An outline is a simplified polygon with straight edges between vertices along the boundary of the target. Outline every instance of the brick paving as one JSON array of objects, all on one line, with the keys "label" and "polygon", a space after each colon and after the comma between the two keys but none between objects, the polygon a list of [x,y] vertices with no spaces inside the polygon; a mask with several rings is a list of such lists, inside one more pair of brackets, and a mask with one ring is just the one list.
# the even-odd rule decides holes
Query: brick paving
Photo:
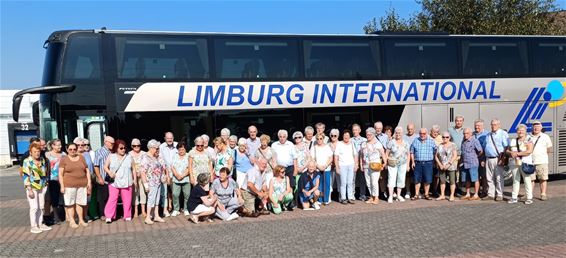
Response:
[{"label": "brick paving", "polygon": [[[334,203],[317,211],[297,211],[274,215],[262,216],[256,219],[244,218],[227,223],[216,220],[212,223],[191,224],[182,216],[167,219],[166,223],[144,225],[139,217],[132,222],[118,221],[108,225],[97,221],[90,223],[88,228],[72,229],[65,225],[55,225],[51,231],[35,235],[29,233],[28,208],[21,189],[13,193],[14,188],[4,186],[19,184],[18,177],[6,176],[0,178],[0,256],[176,256],[180,255],[233,257],[248,256],[363,256],[439,256],[462,257],[526,257],[566,257],[566,179],[549,183],[550,200],[545,202],[537,200],[532,205],[499,203],[491,201],[464,201],[450,202],[422,201],[389,204],[382,202],[378,205],[355,204],[346,206]],[[538,185],[535,189],[535,198],[539,190]]]}]

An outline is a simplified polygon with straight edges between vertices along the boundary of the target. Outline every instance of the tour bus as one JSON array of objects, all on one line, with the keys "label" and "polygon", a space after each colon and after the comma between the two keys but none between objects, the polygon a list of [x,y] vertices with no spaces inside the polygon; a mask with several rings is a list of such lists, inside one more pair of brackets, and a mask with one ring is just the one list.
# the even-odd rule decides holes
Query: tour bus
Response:
[{"label": "tour bus", "polygon": [[453,125],[455,115],[465,116],[465,127],[473,127],[474,119],[483,118],[488,131],[491,118],[498,118],[503,128],[513,137],[518,124],[526,124],[530,129],[532,120],[540,120],[554,143],[550,166],[553,174],[566,171],[566,58],[566,36],[514,36],[380,33],[364,35],[310,35],[227,33],[199,33],[103,30],[70,30],[53,32],[45,42],[46,55],[41,86],[22,90],[13,97],[13,119],[18,120],[19,103],[23,94],[41,94],[34,116],[41,136],[46,139],[58,138],[69,144],[76,136],[90,138],[94,149],[100,147],[102,136],[109,135],[128,141],[135,137],[144,141],[154,138],[162,141],[164,132],[172,131],[178,140],[185,135],[190,143],[198,135],[218,136],[221,128],[229,128],[234,135],[246,136],[248,125],[256,125],[260,132],[276,139],[277,130],[303,131],[305,127],[323,121],[328,132],[331,128],[346,129],[356,122],[365,128],[378,121],[394,127],[412,122],[419,128],[438,124],[444,130]]}]

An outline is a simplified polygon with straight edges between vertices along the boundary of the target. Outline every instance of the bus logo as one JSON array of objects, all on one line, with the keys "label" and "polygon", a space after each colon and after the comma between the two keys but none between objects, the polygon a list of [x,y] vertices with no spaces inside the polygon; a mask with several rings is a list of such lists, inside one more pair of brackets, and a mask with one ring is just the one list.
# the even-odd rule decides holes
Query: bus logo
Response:
[{"label": "bus logo", "polygon": [[[540,120],[548,107],[554,108],[566,104],[566,98],[563,98],[566,86],[566,82],[561,82],[557,80],[553,80],[548,83],[546,87],[535,87],[531,92],[509,130],[509,133],[516,133],[516,129],[519,124],[526,124],[529,132],[532,130],[532,125],[529,120]],[[541,122],[544,131],[552,131],[552,122]],[[540,104],[539,102],[542,97],[542,101]]]}]

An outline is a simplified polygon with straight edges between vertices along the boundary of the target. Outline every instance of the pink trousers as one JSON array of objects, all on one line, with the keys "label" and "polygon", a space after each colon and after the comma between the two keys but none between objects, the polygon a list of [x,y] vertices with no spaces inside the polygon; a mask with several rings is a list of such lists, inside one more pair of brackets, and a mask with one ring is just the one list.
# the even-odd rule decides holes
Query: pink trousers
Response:
[{"label": "pink trousers", "polygon": [[116,188],[109,184],[108,187],[109,196],[104,210],[104,214],[106,218],[116,219],[116,211],[118,199],[119,195],[121,197],[124,214],[124,218],[132,218],[132,199],[133,185],[126,188]]}]

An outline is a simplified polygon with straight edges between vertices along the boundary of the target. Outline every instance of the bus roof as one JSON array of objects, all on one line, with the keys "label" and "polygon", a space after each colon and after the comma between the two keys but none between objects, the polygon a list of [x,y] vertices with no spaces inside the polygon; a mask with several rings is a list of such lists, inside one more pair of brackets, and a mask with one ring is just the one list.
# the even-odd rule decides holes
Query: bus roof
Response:
[{"label": "bus roof", "polygon": [[232,36],[277,36],[290,37],[295,36],[318,37],[531,37],[562,38],[566,38],[566,35],[473,35],[451,34],[440,32],[380,32],[369,34],[304,34],[282,33],[251,33],[241,32],[237,33],[231,32],[197,32],[175,31],[161,31],[139,30],[109,30],[105,28],[89,30],[66,30],[56,31],[51,34],[48,41],[53,41],[64,40],[71,34],[79,32],[105,33],[114,34],[135,34],[140,35],[144,34],[165,35],[209,35]]}]

